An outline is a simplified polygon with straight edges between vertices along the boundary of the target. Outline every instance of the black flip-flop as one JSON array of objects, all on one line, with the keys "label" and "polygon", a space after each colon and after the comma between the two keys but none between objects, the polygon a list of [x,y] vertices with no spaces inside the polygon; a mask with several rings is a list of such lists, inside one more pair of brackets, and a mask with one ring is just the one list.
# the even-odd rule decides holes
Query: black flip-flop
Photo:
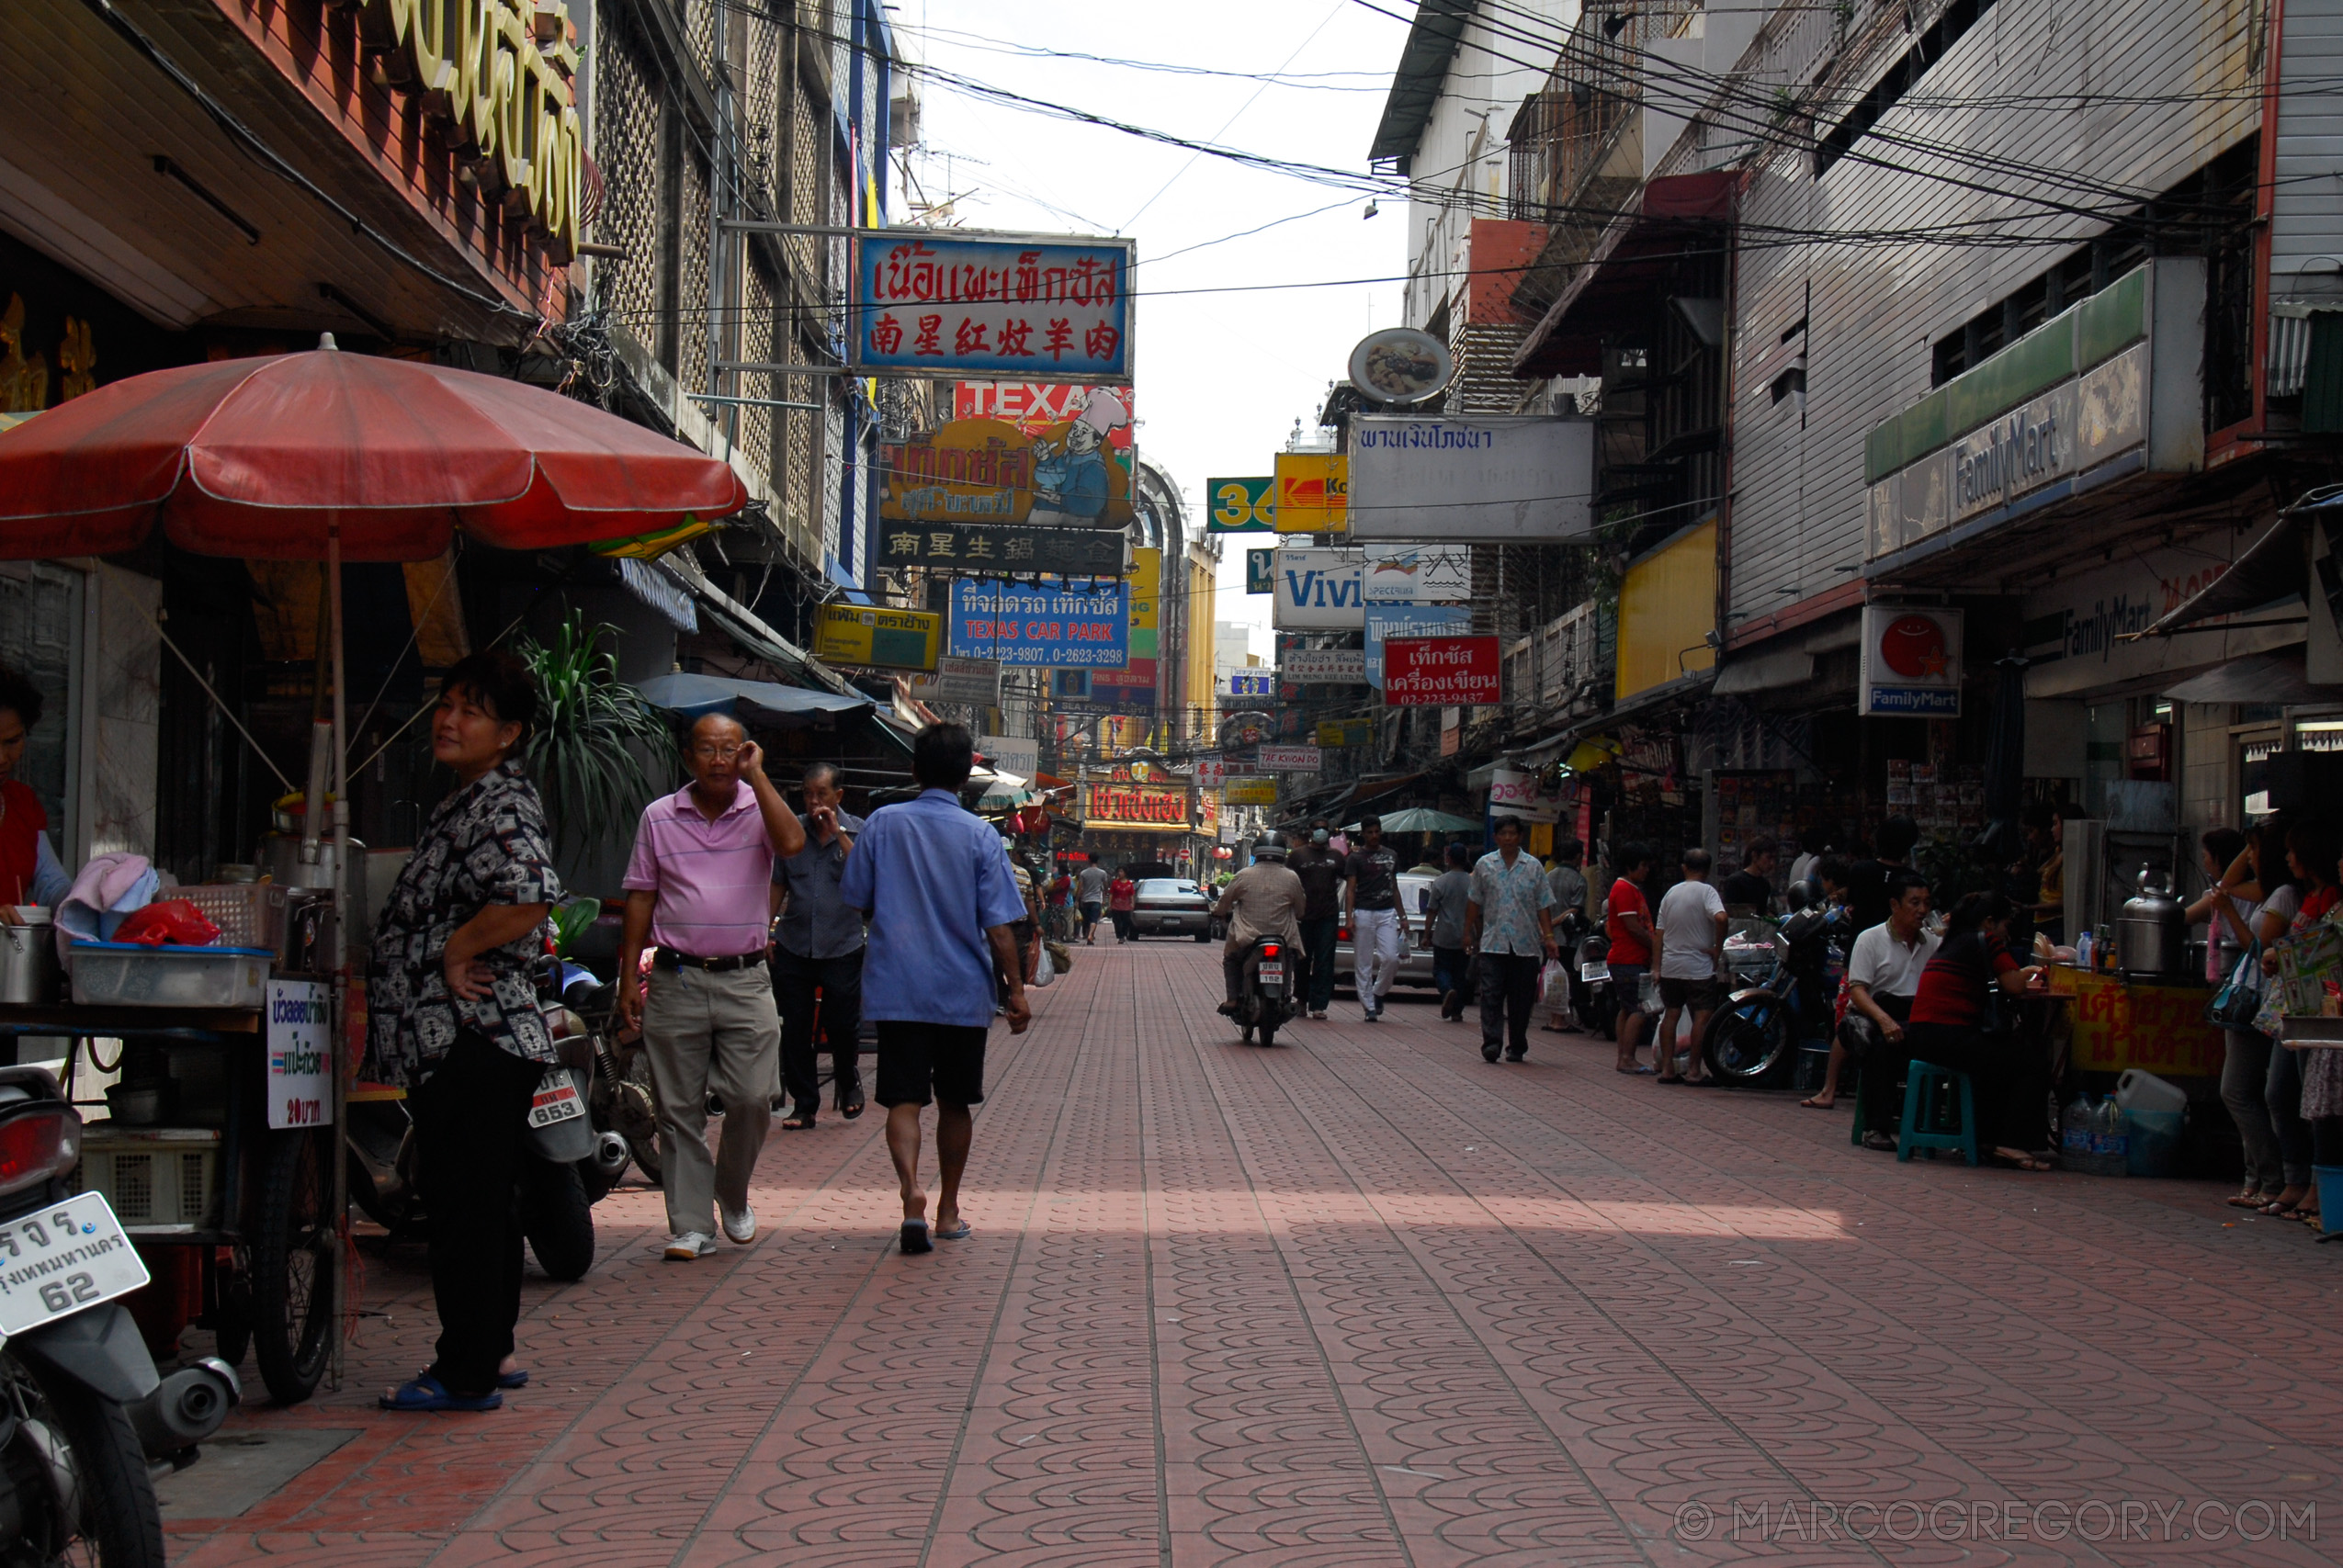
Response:
[{"label": "black flip-flop", "polygon": [[1673,1076],[1660,1075],[1654,1077],[1656,1083],[1665,1085],[1681,1085],[1690,1081],[1681,1076]]},{"label": "black flip-flop", "polygon": [[907,1255],[918,1255],[931,1253],[934,1248],[928,1222],[922,1218],[903,1220],[900,1229],[900,1243],[901,1251]]},{"label": "black flip-flop", "polygon": [[783,1131],[794,1131],[811,1130],[817,1125],[816,1117],[809,1115],[798,1115],[794,1114],[782,1121],[779,1124]]},{"label": "black flip-flop", "polygon": [[866,1101],[858,1099],[837,1108],[838,1112],[843,1119],[851,1121],[859,1117],[866,1108]]}]

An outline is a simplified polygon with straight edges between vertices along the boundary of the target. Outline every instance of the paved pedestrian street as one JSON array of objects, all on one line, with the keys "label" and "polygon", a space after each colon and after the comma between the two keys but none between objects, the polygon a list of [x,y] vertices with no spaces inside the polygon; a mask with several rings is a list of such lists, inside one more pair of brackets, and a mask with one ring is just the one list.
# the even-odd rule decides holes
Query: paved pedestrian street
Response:
[{"label": "paved pedestrian street", "polygon": [[293,1411],[249,1407],[170,1492],[175,1561],[198,1568],[288,1557],[306,1564],[827,1565],[1498,1564],[2151,1562],[2330,1563],[2343,1554],[2343,1338],[2334,1331],[2343,1257],[2294,1224],[2241,1219],[2217,1187],[1907,1165],[1848,1147],[1848,1114],[1801,1111],[1793,1096],[1707,1092],[1614,1075],[1608,1044],[1539,1032],[1527,1066],[1485,1066],[1475,1029],[1404,998],[1375,1027],[1340,998],[1332,1023],[1296,1023],[1269,1053],[1239,1045],[1218,1016],[1217,948],[1171,942],[1082,950],[1021,1039],[998,1032],[965,1206],[976,1234],[920,1258],[898,1255],[881,1115],[773,1136],[759,1172],[760,1242],[689,1266],[662,1263],[657,1194],[629,1186],[596,1210],[604,1252],[583,1282],[560,1288],[531,1271],[520,1335],[532,1382],[492,1416],[379,1415],[373,1395],[429,1359],[429,1295],[419,1247],[364,1250],[361,1319],[343,1387]]}]

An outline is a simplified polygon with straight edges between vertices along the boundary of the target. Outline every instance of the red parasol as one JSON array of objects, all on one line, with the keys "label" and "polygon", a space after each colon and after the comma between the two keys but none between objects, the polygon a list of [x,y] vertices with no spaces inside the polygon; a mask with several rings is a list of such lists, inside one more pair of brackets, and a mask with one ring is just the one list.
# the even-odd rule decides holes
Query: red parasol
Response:
[{"label": "red parasol", "polygon": [[[426,560],[444,552],[456,527],[497,548],[532,549],[623,538],[741,511],[748,492],[729,465],[601,411],[537,388],[477,373],[336,351],[329,335],[313,353],[216,362],[151,373],[106,385],[0,434],[0,559],[110,555],[141,544],[158,524],[171,542],[196,554],[326,562],[330,601],[333,721],[314,727],[309,795],[333,783],[334,894],[337,915],[346,916],[347,750],[340,561]],[[335,1034],[345,1019],[347,918],[334,922]],[[347,1057],[335,1052],[334,1126],[344,1124]],[[336,1214],[346,1214],[345,1162],[334,1159]],[[308,853],[314,853],[322,813],[310,811]]]},{"label": "red parasol", "polygon": [[417,560],[440,555],[457,525],[492,547],[521,550],[616,538],[740,511],[749,496],[730,465],[599,410],[540,389],[472,372],[322,348],[311,353],[209,363],[142,375],[98,388],[12,430],[0,442],[0,558],[115,554],[141,542],[158,520],[171,541],[195,553],[259,558],[325,559],[336,526],[342,558],[365,561]]}]

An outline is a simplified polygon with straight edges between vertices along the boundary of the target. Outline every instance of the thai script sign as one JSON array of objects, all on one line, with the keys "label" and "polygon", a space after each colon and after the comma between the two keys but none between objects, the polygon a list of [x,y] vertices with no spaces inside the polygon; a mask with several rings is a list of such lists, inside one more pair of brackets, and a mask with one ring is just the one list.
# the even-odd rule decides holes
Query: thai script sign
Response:
[{"label": "thai script sign", "polygon": [[1000,664],[993,660],[940,657],[934,673],[915,676],[911,682],[911,696],[916,701],[990,706],[998,705],[1000,694]]},{"label": "thai script sign", "polygon": [[271,979],[266,984],[267,1053],[266,1099],[268,1127],[276,1129],[325,1125],[332,1122],[330,1034],[332,1011],[327,986],[319,982]]},{"label": "thai script sign", "polygon": [[1500,701],[1500,654],[1497,637],[1466,637],[1391,640],[1385,643],[1385,699],[1387,705],[1494,705]]},{"label": "thai script sign", "polygon": [[1353,422],[1349,528],[1353,539],[1526,541],[1579,538],[1590,532],[1594,473],[1594,422],[1568,417],[1476,416],[1361,415]]},{"label": "thai script sign", "polygon": [[1385,684],[1385,643],[1388,639],[1466,635],[1471,627],[1470,605],[1375,605],[1364,609],[1364,671],[1368,684],[1379,689]]},{"label": "thai script sign", "polygon": [[1278,784],[1274,778],[1239,778],[1228,780],[1224,791],[1224,803],[1230,806],[1253,806],[1274,807],[1278,799]]},{"label": "thai script sign", "polygon": [[480,150],[472,169],[481,198],[526,213],[556,263],[569,264],[577,245],[584,156],[581,124],[570,82],[580,59],[560,8],[515,7],[502,0],[368,0],[360,15],[361,38],[378,55],[384,76],[395,85],[419,92],[426,118],[447,122],[451,141]]},{"label": "thai script sign", "polygon": [[1285,649],[1280,656],[1279,674],[1285,682],[1300,683],[1355,684],[1365,682],[1364,649]]},{"label": "thai script sign", "polygon": [[834,604],[821,607],[816,625],[816,656],[831,662],[854,666],[927,671],[936,667],[941,616],[931,613]]},{"label": "thai script sign", "polygon": [[1025,585],[986,580],[957,579],[953,581],[947,651],[957,657],[995,659],[1006,666],[1122,668],[1127,661],[1127,604],[1122,581],[1070,585],[1052,581]]},{"label": "thai script sign", "polygon": [[1127,382],[1131,375],[1129,275],[1135,248],[1129,240],[976,235],[958,230],[866,237],[859,243],[854,306],[855,366],[863,369],[908,369],[921,374],[1016,377],[1040,372],[1053,378],[1096,384]]},{"label": "thai script sign", "polygon": [[1266,533],[1274,531],[1274,491],[1276,481],[1273,477],[1207,479],[1206,486],[1210,502],[1206,514],[1206,533]]},{"label": "thai script sign", "polygon": [[1192,819],[1190,792],[1186,786],[1115,782],[1090,782],[1082,784],[1084,827],[1127,828],[1187,830]]}]

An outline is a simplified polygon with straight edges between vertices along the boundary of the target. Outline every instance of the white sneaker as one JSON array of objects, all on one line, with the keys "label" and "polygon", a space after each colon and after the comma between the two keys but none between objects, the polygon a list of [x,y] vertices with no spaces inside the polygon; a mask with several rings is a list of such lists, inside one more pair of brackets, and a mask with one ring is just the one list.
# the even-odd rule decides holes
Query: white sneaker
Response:
[{"label": "white sneaker", "polygon": [[757,1221],[752,1205],[744,1203],[736,1213],[719,1201],[719,1205],[722,1229],[727,1238],[737,1244],[745,1245],[753,1241],[757,1233]]},{"label": "white sneaker", "polygon": [[689,1232],[671,1235],[664,1249],[664,1259],[675,1261],[691,1261],[716,1251],[715,1238],[706,1233]]}]

